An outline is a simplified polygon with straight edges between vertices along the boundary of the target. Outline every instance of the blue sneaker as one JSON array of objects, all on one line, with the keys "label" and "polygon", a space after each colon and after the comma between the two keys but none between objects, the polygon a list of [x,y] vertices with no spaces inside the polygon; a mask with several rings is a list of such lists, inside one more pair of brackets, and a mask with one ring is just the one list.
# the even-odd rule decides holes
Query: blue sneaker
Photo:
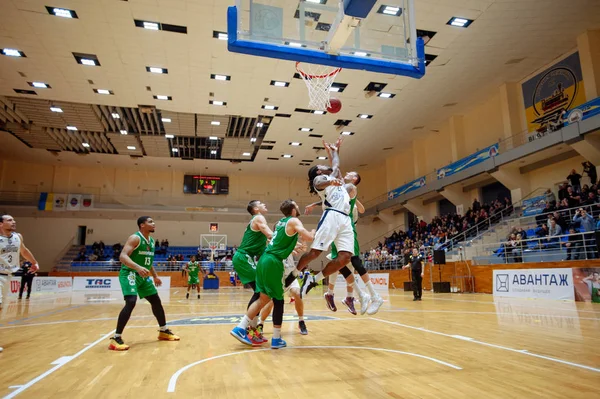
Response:
[{"label": "blue sneaker", "polygon": [[231,335],[239,341],[244,344],[252,346],[253,344],[249,337],[248,336],[245,329],[239,327],[235,327],[234,329],[230,331],[230,335]]},{"label": "blue sneaker", "polygon": [[286,347],[287,345],[286,341],[280,338],[272,338],[271,343],[271,348],[273,349],[277,349]]}]

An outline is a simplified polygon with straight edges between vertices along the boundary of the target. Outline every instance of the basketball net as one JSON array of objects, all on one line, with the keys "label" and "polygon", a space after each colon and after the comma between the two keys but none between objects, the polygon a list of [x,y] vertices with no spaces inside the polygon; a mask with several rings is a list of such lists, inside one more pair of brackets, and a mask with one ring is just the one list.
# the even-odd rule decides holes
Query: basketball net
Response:
[{"label": "basketball net", "polygon": [[330,89],[337,75],[341,70],[343,68],[338,68],[321,65],[296,62],[296,68],[306,85],[309,93],[309,108],[317,110],[327,110],[330,106]]}]

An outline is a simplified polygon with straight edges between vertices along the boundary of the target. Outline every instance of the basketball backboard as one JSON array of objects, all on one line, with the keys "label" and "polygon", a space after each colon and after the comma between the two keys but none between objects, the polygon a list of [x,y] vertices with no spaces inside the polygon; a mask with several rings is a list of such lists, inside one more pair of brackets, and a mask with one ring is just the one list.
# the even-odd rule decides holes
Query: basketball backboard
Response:
[{"label": "basketball backboard", "polygon": [[258,56],[345,68],[362,70],[420,78],[425,74],[424,46],[423,41],[417,37],[414,10],[414,0],[388,0],[385,5],[378,6],[376,0],[236,0],[236,5],[228,8],[228,51]]}]

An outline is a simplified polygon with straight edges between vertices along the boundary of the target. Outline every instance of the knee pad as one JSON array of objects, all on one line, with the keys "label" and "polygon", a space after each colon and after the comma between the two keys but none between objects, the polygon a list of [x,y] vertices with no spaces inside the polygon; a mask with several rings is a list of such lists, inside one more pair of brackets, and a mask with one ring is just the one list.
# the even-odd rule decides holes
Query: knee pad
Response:
[{"label": "knee pad", "polygon": [[338,271],[345,277],[343,278],[348,278],[352,273],[348,267],[346,266],[345,266]]},{"label": "knee pad", "polygon": [[273,324],[276,325],[280,325],[282,324],[284,308],[284,300],[282,299],[273,299],[273,302],[274,306],[272,318],[273,318]]},{"label": "knee pad", "polygon": [[354,256],[351,258],[351,262],[354,268],[359,274],[361,276],[365,275],[367,272],[366,268],[364,266],[362,261],[359,256]]}]

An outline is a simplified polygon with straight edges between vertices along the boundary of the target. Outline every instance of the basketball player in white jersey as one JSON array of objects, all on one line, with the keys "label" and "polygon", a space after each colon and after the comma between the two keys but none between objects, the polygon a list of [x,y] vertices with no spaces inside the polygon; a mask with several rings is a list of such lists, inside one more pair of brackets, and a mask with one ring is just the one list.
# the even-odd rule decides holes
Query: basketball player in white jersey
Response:
[{"label": "basketball player in white jersey", "polygon": [[[349,312],[355,315],[353,291],[357,292],[361,305],[361,314],[367,313],[370,315],[376,314],[383,303],[383,298],[376,292],[360,256],[360,250],[357,238],[357,234],[354,227],[358,218],[358,213],[365,213],[365,208],[360,202],[357,197],[357,190],[361,180],[360,175],[356,172],[352,171],[347,173],[344,177],[344,182],[348,192],[353,194],[350,198],[351,209],[350,213],[352,220],[354,231],[354,253],[351,258],[351,262],[344,267],[339,272],[343,274],[347,284],[347,297],[343,299],[342,303],[347,307]],[[327,293],[324,295],[328,308],[334,312],[337,310],[334,300],[334,290],[338,272],[334,272],[329,277],[329,285]],[[368,294],[362,291],[355,281],[353,273],[355,270],[358,272],[366,287],[369,292]],[[305,210],[305,214],[310,214],[313,208],[321,204],[321,201],[307,206]],[[332,253],[326,257],[330,260],[338,256],[336,248],[332,248]],[[332,153],[328,151],[329,158],[332,159]]]},{"label": "basketball player in white jersey", "polygon": [[352,221],[349,215],[350,209],[350,198],[356,196],[354,185],[344,186],[340,169],[339,149],[343,140],[339,138],[335,144],[324,144],[328,151],[331,151],[331,167],[323,165],[317,165],[308,170],[309,192],[318,194],[323,202],[324,211],[318,225],[314,240],[311,246],[311,250],[303,255],[298,262],[297,269],[303,270],[324,251],[328,249],[334,242],[338,251],[338,256],[326,264],[324,269],[315,276],[310,276],[304,280],[302,287],[302,295],[307,294],[310,290],[318,285],[317,283],[334,272],[341,269],[350,262],[354,252],[354,232],[352,226]]},{"label": "basketball player in white jersey", "polygon": [[[0,307],[2,306],[3,296],[8,297],[9,293],[10,280],[10,276],[20,268],[20,256],[22,256],[32,264],[29,273],[34,273],[39,270],[39,266],[33,254],[28,250],[24,244],[22,235],[16,232],[16,222],[12,216],[8,215],[0,215]],[[4,349],[0,347],[0,353]]]}]

